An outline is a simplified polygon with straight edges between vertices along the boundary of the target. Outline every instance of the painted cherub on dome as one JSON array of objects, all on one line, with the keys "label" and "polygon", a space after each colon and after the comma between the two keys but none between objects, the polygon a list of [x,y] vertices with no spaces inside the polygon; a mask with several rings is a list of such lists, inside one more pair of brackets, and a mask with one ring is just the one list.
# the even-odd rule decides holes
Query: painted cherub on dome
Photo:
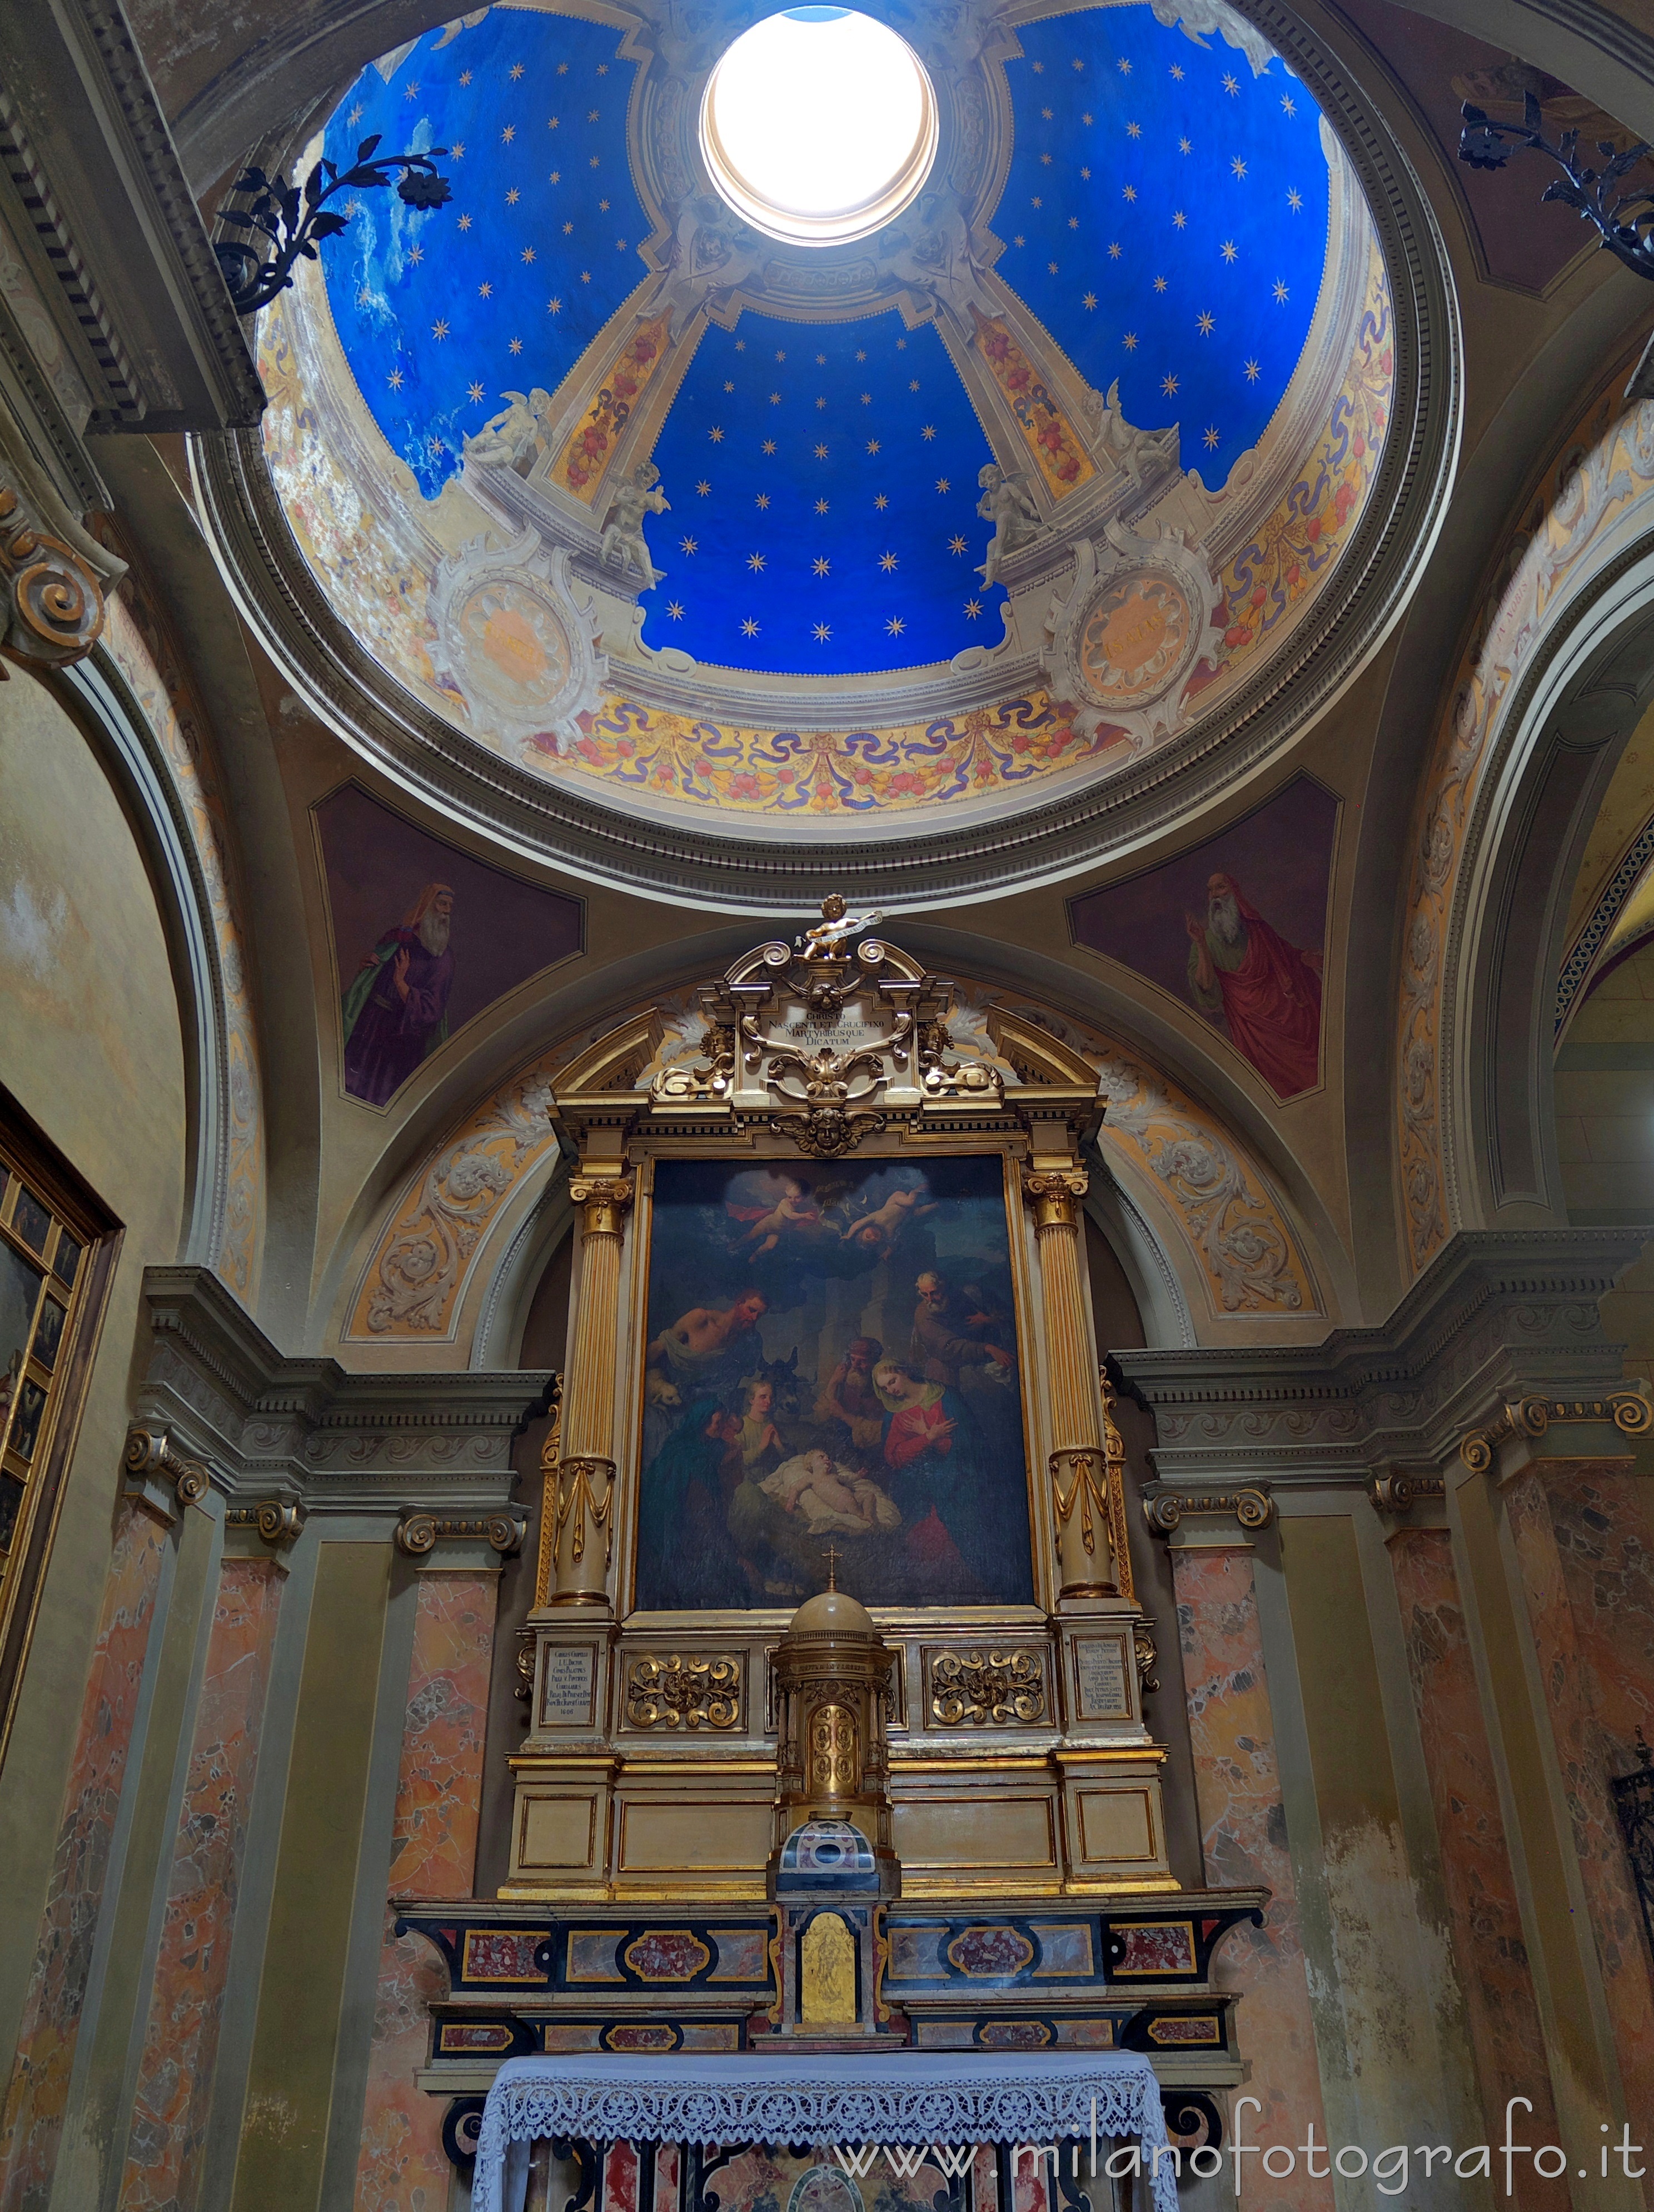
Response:
[{"label": "painted cherub on dome", "polygon": [[667,261],[635,311],[640,323],[669,313],[668,340],[676,345],[696,310],[704,303],[724,298],[759,270],[770,249],[763,237],[709,197],[702,195],[685,199],[679,207]]},{"label": "painted cherub on dome", "polygon": [[917,228],[892,233],[884,260],[884,270],[916,290],[928,292],[950,310],[965,331],[970,331],[972,308],[989,320],[1000,313],[1000,306],[984,287],[985,270],[976,254],[958,195],[951,190],[933,190],[922,194],[915,210]]}]

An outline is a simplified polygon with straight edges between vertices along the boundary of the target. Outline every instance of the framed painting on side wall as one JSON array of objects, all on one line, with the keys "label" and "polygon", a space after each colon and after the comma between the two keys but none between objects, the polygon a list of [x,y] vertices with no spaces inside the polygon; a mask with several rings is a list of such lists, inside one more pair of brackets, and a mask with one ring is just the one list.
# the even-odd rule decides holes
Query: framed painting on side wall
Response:
[{"label": "framed painting on side wall", "polygon": [[0,1091],[0,1760],[3,1759],[58,1514],[96,1337],[119,1242],[119,1227],[86,1193],[5,1093]]}]

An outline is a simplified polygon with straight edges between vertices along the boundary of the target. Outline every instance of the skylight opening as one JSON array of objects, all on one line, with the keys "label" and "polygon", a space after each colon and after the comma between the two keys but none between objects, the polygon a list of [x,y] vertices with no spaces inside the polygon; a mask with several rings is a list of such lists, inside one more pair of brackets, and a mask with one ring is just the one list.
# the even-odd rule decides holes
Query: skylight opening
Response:
[{"label": "skylight opening", "polygon": [[733,44],[714,69],[702,101],[700,142],[714,185],[727,204],[765,235],[794,243],[826,246],[865,237],[891,221],[917,197],[933,164],[938,137],[937,106],[929,77],[911,47],[890,28],[858,12],[829,6],[804,6],[759,21]]}]

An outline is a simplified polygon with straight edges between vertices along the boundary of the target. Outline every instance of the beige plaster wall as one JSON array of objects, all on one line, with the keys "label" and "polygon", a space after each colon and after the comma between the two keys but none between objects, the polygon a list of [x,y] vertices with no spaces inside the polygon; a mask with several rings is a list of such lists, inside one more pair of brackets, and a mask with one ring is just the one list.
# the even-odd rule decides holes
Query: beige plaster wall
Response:
[{"label": "beige plaster wall", "polygon": [[0,1081],[125,1226],[0,1794],[0,1863],[6,1867],[10,1909],[0,1916],[0,2044],[13,2042],[40,1919],[89,1650],[104,1584],[126,1425],[143,1268],[177,1258],[185,1192],[187,1105],[183,1041],[172,970],[150,878],[121,804],[77,725],[44,684],[15,668],[0,689]]}]

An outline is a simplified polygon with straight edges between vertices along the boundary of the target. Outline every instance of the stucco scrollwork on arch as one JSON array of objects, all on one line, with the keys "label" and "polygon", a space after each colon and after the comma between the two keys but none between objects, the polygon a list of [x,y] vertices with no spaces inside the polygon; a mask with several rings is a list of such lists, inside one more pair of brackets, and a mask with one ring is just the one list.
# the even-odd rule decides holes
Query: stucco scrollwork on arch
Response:
[{"label": "stucco scrollwork on arch", "polygon": [[1458,1224],[1444,1132],[1449,975],[1457,956],[1456,900],[1479,795],[1498,769],[1531,685],[1564,632],[1570,615],[1608,564],[1654,522],[1654,401],[1625,407],[1619,396],[1621,366],[1583,411],[1511,526],[1451,681],[1415,811],[1398,999],[1396,1067],[1397,1166],[1409,1263],[1416,1274]]},{"label": "stucco scrollwork on arch", "polygon": [[1307,1256],[1283,1202],[1246,1148],[1152,1063],[1092,1026],[1038,1004],[958,985],[952,1027],[960,1048],[973,1050],[1019,1081],[1013,1066],[996,1057],[987,1027],[986,1008],[997,1000],[1094,1060],[1109,1106],[1097,1141],[1104,1156],[1140,1191],[1146,1182],[1172,1220],[1215,1314],[1234,1316],[1269,1314],[1313,1316],[1323,1310]]},{"label": "stucco scrollwork on arch", "polygon": [[556,1144],[551,1121],[550,1054],[510,1079],[416,1170],[368,1263],[344,1334],[354,1341],[450,1335],[471,1261],[502,1203]]}]

